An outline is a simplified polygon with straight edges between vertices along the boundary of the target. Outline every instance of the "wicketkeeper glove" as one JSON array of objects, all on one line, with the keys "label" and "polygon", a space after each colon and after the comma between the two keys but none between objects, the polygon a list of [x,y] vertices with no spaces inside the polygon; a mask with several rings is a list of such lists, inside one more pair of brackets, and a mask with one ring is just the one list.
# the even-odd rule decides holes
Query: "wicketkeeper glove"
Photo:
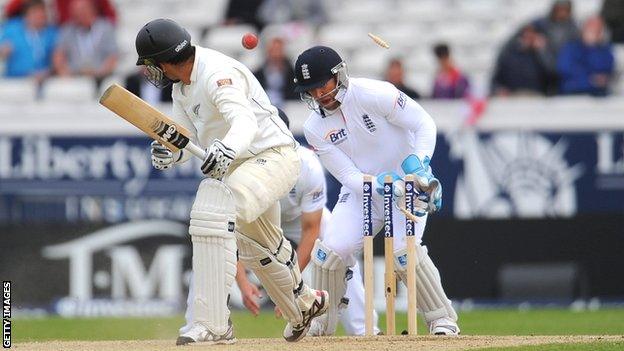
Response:
[{"label": "wicketkeeper glove", "polygon": [[433,174],[430,165],[430,158],[426,155],[422,162],[418,156],[411,154],[402,162],[401,167],[406,174],[413,174],[415,178],[415,187],[418,191],[414,204],[414,209],[415,215],[422,217],[427,213],[435,212],[440,210],[442,206],[442,186],[439,180]]},{"label": "wicketkeeper glove", "polygon": [[206,157],[201,167],[202,172],[208,177],[215,179],[220,180],[226,175],[230,165],[236,157],[235,151],[222,143],[219,139],[215,139],[211,146],[206,151]]}]

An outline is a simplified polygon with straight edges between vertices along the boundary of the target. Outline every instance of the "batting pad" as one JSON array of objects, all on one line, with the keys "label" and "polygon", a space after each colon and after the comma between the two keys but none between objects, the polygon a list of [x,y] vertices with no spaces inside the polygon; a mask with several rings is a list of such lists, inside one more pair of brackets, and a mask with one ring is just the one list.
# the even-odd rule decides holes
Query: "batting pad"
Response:
[{"label": "batting pad", "polygon": [[236,274],[236,241],[234,232],[235,228],[236,212],[233,196],[228,187],[218,180],[207,178],[201,182],[192,208],[189,232],[191,236],[193,248],[193,296],[192,300],[193,316],[193,324],[200,323],[216,335],[222,335],[227,332],[230,313],[227,303],[229,293]]},{"label": "batting pad", "polygon": [[[417,258],[416,267],[417,303],[419,310],[425,315],[425,320],[429,323],[437,319],[445,317],[457,322],[457,315],[443,289],[439,272],[428,255],[427,247],[416,244],[416,254]],[[395,267],[397,275],[404,284],[407,282],[407,247],[395,252]]]},{"label": "batting pad", "polygon": [[311,253],[311,257],[313,264],[312,276],[313,286],[316,289],[329,291],[329,308],[327,314],[324,335],[334,335],[340,315],[340,309],[346,308],[349,301],[345,296],[347,287],[347,280],[351,278],[352,272],[348,268],[340,256],[331,249],[325,245],[322,241],[317,239]]},{"label": "batting pad", "polygon": [[285,319],[293,325],[301,324],[303,320],[302,311],[306,311],[311,307],[315,297],[309,287],[303,283],[297,261],[296,254],[288,240],[283,238],[275,254],[271,252],[253,240],[237,232],[239,252],[239,258],[248,268],[252,270],[259,279],[272,300],[280,309]]}]

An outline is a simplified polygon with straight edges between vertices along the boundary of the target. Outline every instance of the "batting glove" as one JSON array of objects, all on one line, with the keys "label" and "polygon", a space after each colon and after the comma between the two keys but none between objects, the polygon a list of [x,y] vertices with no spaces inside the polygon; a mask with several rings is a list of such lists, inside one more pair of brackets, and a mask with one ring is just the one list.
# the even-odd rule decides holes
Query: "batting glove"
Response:
[{"label": "batting glove", "polygon": [[153,167],[158,170],[165,170],[171,168],[179,156],[181,156],[181,152],[179,155],[174,155],[174,153],[166,147],[157,141],[152,141],[151,146],[151,159]]},{"label": "batting glove", "polygon": [[207,155],[201,167],[202,172],[208,177],[215,179],[220,180],[226,175],[230,165],[236,157],[236,154],[234,150],[224,145],[219,139],[215,139],[211,146],[206,151]]},{"label": "batting glove", "polygon": [[406,174],[413,174],[415,178],[415,185],[418,190],[418,194],[414,202],[415,214],[421,217],[428,213],[439,211],[442,206],[442,186],[439,180],[433,174],[430,165],[430,158],[426,155],[422,162],[418,156],[411,154],[402,162],[401,167]]}]

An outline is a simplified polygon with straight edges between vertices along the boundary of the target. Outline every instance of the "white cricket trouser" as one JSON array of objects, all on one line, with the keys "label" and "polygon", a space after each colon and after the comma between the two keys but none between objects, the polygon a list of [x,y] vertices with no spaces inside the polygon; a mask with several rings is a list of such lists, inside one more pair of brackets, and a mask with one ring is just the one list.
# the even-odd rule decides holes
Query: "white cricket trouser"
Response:
[{"label": "white cricket trouser", "polygon": [[[354,265],[356,261],[356,255],[361,252],[363,245],[363,217],[362,198],[343,186],[337,203],[332,212],[332,218],[328,226],[326,236],[322,242],[337,253],[350,266]],[[406,247],[405,233],[405,216],[395,207],[393,207],[394,250],[397,251]],[[373,222],[373,233],[377,233],[382,229],[383,223],[383,198],[375,194],[373,197],[372,212]],[[423,235],[426,223],[426,215],[420,221],[414,224],[414,232],[416,237],[416,241],[420,243]]]}]

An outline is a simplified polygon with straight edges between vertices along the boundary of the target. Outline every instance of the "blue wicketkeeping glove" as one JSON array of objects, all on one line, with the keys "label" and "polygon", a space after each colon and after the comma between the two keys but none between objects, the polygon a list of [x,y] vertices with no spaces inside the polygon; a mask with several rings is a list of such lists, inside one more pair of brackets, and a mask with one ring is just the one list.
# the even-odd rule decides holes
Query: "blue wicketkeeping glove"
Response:
[{"label": "blue wicketkeeping glove", "polygon": [[378,194],[383,195],[384,193],[384,179],[386,175],[392,176],[393,188],[393,200],[397,201],[397,204],[402,199],[405,193],[405,187],[403,179],[395,172],[383,172],[377,176],[376,181],[375,187]]},{"label": "blue wicketkeeping glove", "polygon": [[402,162],[401,167],[406,174],[413,174],[415,178],[415,186],[418,190],[418,194],[414,202],[414,209],[415,215],[422,217],[427,213],[435,212],[440,210],[442,205],[442,186],[439,180],[433,174],[430,165],[430,158],[426,155],[422,162],[418,156],[411,154]]}]

